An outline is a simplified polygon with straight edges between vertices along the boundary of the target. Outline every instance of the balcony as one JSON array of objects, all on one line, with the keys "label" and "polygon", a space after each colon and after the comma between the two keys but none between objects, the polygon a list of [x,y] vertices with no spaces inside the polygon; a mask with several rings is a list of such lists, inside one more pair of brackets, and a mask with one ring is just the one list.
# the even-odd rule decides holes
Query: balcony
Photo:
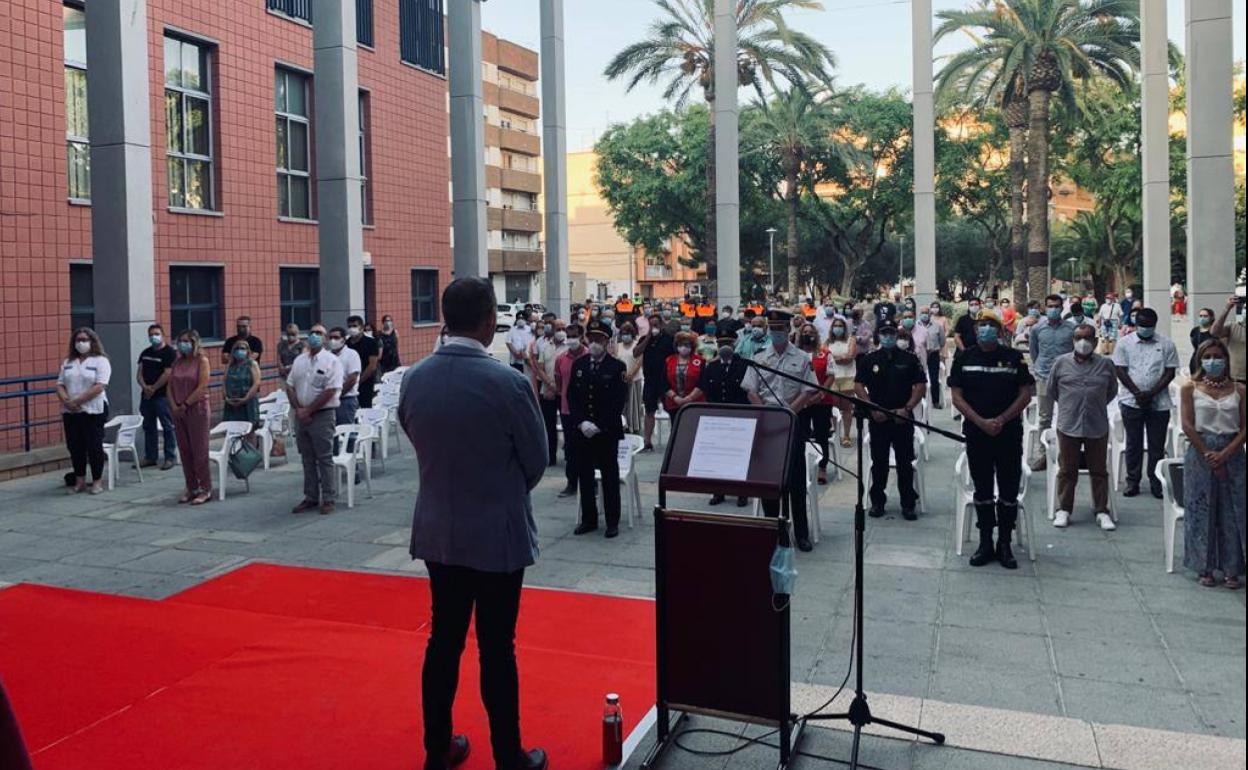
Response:
[{"label": "balcony", "polygon": [[498,89],[498,104],[500,109],[518,114],[530,118],[538,118],[540,114],[539,101],[536,97],[526,95],[507,89]]},{"label": "balcony", "polygon": [[[499,186],[501,189],[533,193],[541,193],[542,181],[539,174],[511,169],[501,169]],[[487,181],[489,176],[487,169]]]},{"label": "balcony", "polygon": [[487,209],[487,230],[504,230],[531,233],[541,232],[543,228],[543,215],[540,211],[505,208],[491,207]]},{"label": "balcony", "polygon": [[530,156],[538,156],[541,151],[541,141],[539,137],[533,134],[513,129],[501,128],[499,138],[499,146],[504,150]]},{"label": "balcony", "polygon": [[488,250],[489,273],[506,273],[510,272],[527,273],[541,272],[544,268],[544,252],[540,249],[492,249]]}]

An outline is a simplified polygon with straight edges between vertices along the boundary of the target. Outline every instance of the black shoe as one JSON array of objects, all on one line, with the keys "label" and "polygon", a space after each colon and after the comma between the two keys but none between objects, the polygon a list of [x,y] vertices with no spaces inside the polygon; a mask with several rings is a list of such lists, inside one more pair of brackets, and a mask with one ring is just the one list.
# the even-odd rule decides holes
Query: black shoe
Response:
[{"label": "black shoe", "polygon": [[883,506],[872,505],[867,514],[872,518],[882,518],[885,514],[885,510]]},{"label": "black shoe", "polygon": [[996,560],[997,554],[993,542],[992,534],[990,530],[981,532],[980,539],[980,544],[974,555],[970,559],[969,564],[974,567],[978,567],[986,565]]},{"label": "black shoe", "polygon": [[574,487],[566,487],[557,494],[557,497],[562,498],[566,498],[574,496],[577,494],[577,489]]},{"label": "black shoe", "polygon": [[468,738],[463,735],[454,735],[451,740],[451,744],[442,758],[427,757],[424,766],[425,770],[447,770],[458,766],[466,760],[470,752],[470,746]]},{"label": "black shoe", "polygon": [[158,464],[156,459],[144,459],[140,464],[140,468],[154,467]]},{"label": "black shoe", "polygon": [[318,508],[320,502],[311,500],[305,499],[293,508],[291,512],[297,514],[306,512]]},{"label": "black shoe", "polygon": [[619,534],[619,530],[618,526],[608,526],[605,532],[605,538],[610,539],[617,537]]},{"label": "black shoe", "polygon": [[1018,563],[1011,549],[1010,536],[1008,532],[1002,532],[999,538],[996,551],[996,556],[1001,566],[1007,569],[1013,570],[1018,568]]},{"label": "black shoe", "polygon": [[596,524],[591,524],[581,523],[575,528],[573,534],[576,535],[581,535],[596,531],[598,528]]},{"label": "black shoe", "polygon": [[716,494],[710,499],[708,504],[713,506],[721,504],[725,501],[725,495]]},{"label": "black shoe", "polygon": [[1132,498],[1137,496],[1141,493],[1138,485],[1127,486],[1127,489],[1123,492],[1123,496],[1128,498]]},{"label": "black shoe", "polygon": [[527,751],[522,751],[514,765],[496,765],[496,770],[546,770],[548,763],[546,752],[538,747]]},{"label": "black shoe", "polygon": [[809,552],[813,550],[813,545],[808,538],[797,538],[797,546],[800,551],[805,552]]},{"label": "black shoe", "polygon": [[1153,497],[1157,499],[1163,499],[1164,497],[1163,490],[1158,486],[1153,486],[1150,491]]},{"label": "black shoe", "polygon": [[903,518],[907,521],[915,521],[918,517],[915,509],[911,508],[903,508],[902,513]]},{"label": "black shoe", "polygon": [[750,498],[746,497],[738,497],[736,502],[737,507],[745,507],[749,505]]},{"label": "black shoe", "polygon": [[166,459],[160,467],[160,470],[165,471],[173,468],[176,464],[173,459]]}]

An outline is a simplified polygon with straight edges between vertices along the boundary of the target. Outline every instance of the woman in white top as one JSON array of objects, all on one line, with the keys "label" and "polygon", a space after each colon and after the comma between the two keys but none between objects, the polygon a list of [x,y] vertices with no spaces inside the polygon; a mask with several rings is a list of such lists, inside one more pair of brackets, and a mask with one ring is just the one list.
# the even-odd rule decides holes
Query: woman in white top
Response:
[{"label": "woman in white top", "polygon": [[1224,344],[1216,338],[1204,342],[1195,354],[1200,367],[1181,391],[1181,416],[1183,430],[1190,442],[1184,461],[1183,490],[1185,517],[1185,548],[1184,565],[1198,574],[1200,583],[1208,588],[1215,585],[1214,572],[1222,572],[1224,586],[1233,590],[1240,587],[1239,577],[1245,570],[1245,471],[1246,409],[1245,386],[1228,378],[1229,355]]},{"label": "woman in white top", "polygon": [[644,413],[642,393],[643,379],[641,371],[642,359],[636,352],[638,333],[633,323],[626,321],[619,329],[615,346],[615,355],[625,366],[624,380],[629,384],[628,397],[624,414],[630,433],[640,433],[643,427]]},{"label": "woman in white top", "polygon": [[[837,315],[830,326],[828,342],[828,353],[830,360],[830,375],[834,381],[833,388],[839,391],[853,392],[856,373],[857,342],[849,329],[849,321],[842,315]],[[853,404],[846,399],[836,399],[836,407],[840,410],[842,427],[841,446],[852,447],[851,434]]]},{"label": "woman in white top", "polygon": [[105,392],[111,376],[111,365],[103,350],[99,336],[90,328],[82,327],[75,330],[70,339],[67,356],[62,365],[57,379],[57,394],[62,404],[64,429],[67,447],[70,453],[75,482],[69,493],[83,492],[87,487],[85,477],[88,462],[92,473],[91,495],[103,492],[104,448],[104,425],[107,419],[107,399]]}]

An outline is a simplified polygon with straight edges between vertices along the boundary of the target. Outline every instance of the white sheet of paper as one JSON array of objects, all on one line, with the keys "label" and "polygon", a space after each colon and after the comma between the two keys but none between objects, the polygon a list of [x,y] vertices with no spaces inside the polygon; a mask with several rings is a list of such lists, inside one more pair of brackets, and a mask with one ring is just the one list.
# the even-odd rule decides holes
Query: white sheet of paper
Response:
[{"label": "white sheet of paper", "polygon": [[688,469],[688,476],[698,478],[713,478],[743,481],[747,479],[757,422],[756,418],[703,416],[699,421]]}]

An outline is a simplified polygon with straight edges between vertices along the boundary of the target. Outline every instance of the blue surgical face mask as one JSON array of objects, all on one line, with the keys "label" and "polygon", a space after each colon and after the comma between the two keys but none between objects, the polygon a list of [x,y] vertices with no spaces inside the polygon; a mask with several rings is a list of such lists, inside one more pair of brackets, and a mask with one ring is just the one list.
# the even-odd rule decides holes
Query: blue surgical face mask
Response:
[{"label": "blue surgical face mask", "polygon": [[1215,378],[1219,378],[1223,376],[1226,370],[1226,360],[1222,358],[1201,358],[1201,366],[1205,373],[1211,377]]},{"label": "blue surgical face mask", "polygon": [[238,361],[244,361],[247,357],[247,351],[243,349],[239,348],[232,351],[232,355],[234,359]]},{"label": "blue surgical face mask", "polygon": [[773,553],[770,565],[769,571],[773,594],[790,596],[794,593],[798,573],[795,564],[795,560],[792,547],[777,545]]},{"label": "blue surgical face mask", "polygon": [[919,318],[921,322],[926,323],[930,321],[930,313],[922,313]]},{"label": "blue surgical face mask", "polygon": [[903,328],[912,329],[915,325],[915,319],[911,318],[902,318],[902,324]]},{"label": "blue surgical face mask", "polygon": [[307,343],[311,348],[318,349],[323,346],[323,337],[321,333],[313,332],[308,334],[307,339]]},{"label": "blue surgical face mask", "polygon": [[710,336],[714,336],[717,330],[717,326],[713,324],[707,324],[704,328],[704,333]]},{"label": "blue surgical face mask", "polygon": [[1047,307],[1045,313],[1048,319],[1056,321],[1056,320],[1060,320],[1062,311],[1060,307]]},{"label": "blue surgical face mask", "polygon": [[753,327],[751,330],[751,335],[754,339],[758,340],[762,340],[766,335],[766,330],[761,327]]},{"label": "blue surgical face mask", "polygon": [[888,336],[880,336],[880,343],[882,348],[889,349],[895,348],[897,344],[897,336],[888,335]]},{"label": "blue surgical face mask", "polygon": [[988,325],[983,325],[976,328],[977,340],[982,343],[996,343],[998,340],[998,333],[995,327]]},{"label": "blue surgical face mask", "polygon": [[1141,326],[1137,328],[1137,335],[1142,339],[1150,339],[1154,337],[1155,333],[1155,327],[1150,327]]},{"label": "blue surgical face mask", "polygon": [[194,347],[192,343],[188,341],[179,341],[177,346],[180,353],[184,355],[189,355],[193,351]]},{"label": "blue surgical face mask", "polygon": [[153,345],[160,345],[163,338],[161,334],[150,334],[149,337],[149,342]]},{"label": "blue surgical face mask", "polygon": [[846,330],[844,326],[837,325],[831,328],[832,335],[836,337],[844,337],[846,333]]},{"label": "blue surgical face mask", "polygon": [[774,331],[770,334],[772,345],[777,348],[780,348],[787,345],[788,337],[786,333],[782,331]]},{"label": "blue surgical face mask", "polygon": [[1201,316],[1199,319],[1199,324],[1201,327],[1210,326],[1214,320],[1207,316]]}]

